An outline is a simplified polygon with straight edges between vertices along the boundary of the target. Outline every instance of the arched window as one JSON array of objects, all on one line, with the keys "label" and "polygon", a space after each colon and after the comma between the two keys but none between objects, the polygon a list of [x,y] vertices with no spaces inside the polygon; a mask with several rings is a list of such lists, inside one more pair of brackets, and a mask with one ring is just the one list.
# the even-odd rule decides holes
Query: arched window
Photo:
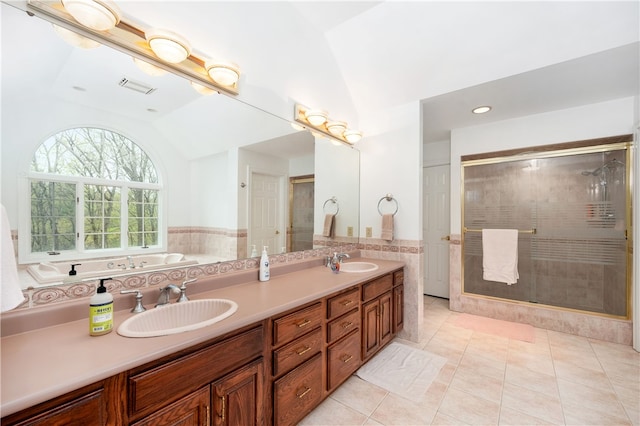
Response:
[{"label": "arched window", "polygon": [[156,168],[147,154],[135,143],[122,135],[108,130],[96,128],[74,128],[59,132],[42,143],[33,157],[28,174],[29,189],[30,255],[57,254],[64,252],[71,254],[109,254],[134,248],[159,247],[161,240],[160,201],[161,189]]}]

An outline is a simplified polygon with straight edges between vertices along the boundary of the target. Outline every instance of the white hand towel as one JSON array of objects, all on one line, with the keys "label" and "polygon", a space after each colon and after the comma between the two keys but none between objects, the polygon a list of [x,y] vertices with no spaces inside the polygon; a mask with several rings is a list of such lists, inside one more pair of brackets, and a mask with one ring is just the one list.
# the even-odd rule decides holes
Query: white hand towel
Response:
[{"label": "white hand towel", "polygon": [[334,235],[335,221],[334,222],[335,214],[326,214],[325,217],[323,228],[323,236],[328,237],[333,237]]},{"label": "white hand towel", "polygon": [[489,281],[503,282],[509,285],[516,283],[519,277],[518,270],[518,229],[482,229],[483,256],[483,279]]},{"label": "white hand towel", "polygon": [[0,249],[0,313],[14,308],[21,304],[24,300],[24,296],[21,289],[19,281],[12,240],[11,239],[10,224],[4,206],[0,205],[1,210],[0,217],[0,236],[1,240]]}]

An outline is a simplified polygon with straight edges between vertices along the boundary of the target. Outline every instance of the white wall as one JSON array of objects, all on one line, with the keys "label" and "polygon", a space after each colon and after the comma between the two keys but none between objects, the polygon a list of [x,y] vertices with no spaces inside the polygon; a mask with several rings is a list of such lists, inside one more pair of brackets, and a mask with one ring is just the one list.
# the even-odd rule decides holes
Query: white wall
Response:
[{"label": "white wall", "polygon": [[183,191],[189,194],[189,204],[182,207],[190,213],[190,223],[195,226],[222,228],[232,228],[235,224],[235,215],[230,214],[235,210],[235,204],[231,206],[231,201],[229,187],[229,155],[225,152],[189,162],[189,169],[190,185]]},{"label": "white wall", "polygon": [[451,154],[451,144],[449,140],[425,143],[423,147],[423,167],[429,167],[450,164]]},{"label": "white wall", "polygon": [[[381,228],[381,216],[377,209],[378,201],[390,192],[398,203],[398,210],[394,222],[394,239],[422,241],[422,220],[421,216],[422,196],[422,156],[420,103],[416,101],[380,112],[375,116],[369,116],[371,128],[379,129],[378,134],[366,135],[358,145],[361,153],[360,236],[365,237],[365,227],[372,227],[372,238],[380,238]],[[381,203],[381,210],[385,207],[386,200]]]},{"label": "white wall", "polygon": [[634,97],[630,97],[611,101],[502,121],[479,126],[455,129],[451,132],[451,234],[461,234],[461,216],[460,183],[461,171],[460,158],[464,155],[582,140],[633,133],[633,126],[637,119],[634,116]]},{"label": "white wall", "polygon": [[289,176],[293,177],[296,176],[312,175],[315,171],[315,155],[310,155],[308,156],[300,157],[289,160]]}]

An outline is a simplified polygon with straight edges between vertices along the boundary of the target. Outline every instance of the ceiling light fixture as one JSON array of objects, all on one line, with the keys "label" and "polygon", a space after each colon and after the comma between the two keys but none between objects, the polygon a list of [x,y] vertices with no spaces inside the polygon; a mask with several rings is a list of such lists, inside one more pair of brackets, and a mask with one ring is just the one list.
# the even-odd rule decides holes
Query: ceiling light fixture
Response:
[{"label": "ceiling light fixture", "polygon": [[238,66],[234,64],[230,63],[216,61],[213,61],[205,63],[205,67],[210,77],[216,82],[224,86],[231,87],[236,85],[239,81],[240,73]]},{"label": "ceiling light fixture", "polygon": [[296,103],[294,111],[294,121],[299,124],[310,130],[315,137],[321,137],[326,138],[335,142],[339,142],[350,146],[359,141],[362,136],[362,132],[355,130],[348,129],[347,122],[328,119],[328,114],[325,110],[317,109],[312,109]]},{"label": "ceiling light fixture", "polygon": [[[199,84],[216,92],[234,96],[238,94],[239,78],[240,74],[238,66],[228,62],[216,61],[213,71],[204,67],[207,56],[193,53],[190,44],[181,36],[171,31],[154,29],[148,30],[137,21],[126,16],[122,18],[118,9],[111,0],[25,0],[25,9],[28,14],[40,17],[75,33],[80,37],[124,52],[138,59],[137,64],[146,69],[145,72],[156,75],[162,72],[157,70],[162,69]],[[98,18],[93,18],[102,23],[95,23],[89,18],[82,17],[82,10],[98,9]],[[139,61],[149,63],[149,68]],[[149,70],[150,65],[159,69]],[[80,47],[87,47],[84,43]]]},{"label": "ceiling light fixture", "polygon": [[133,61],[139,69],[148,75],[153,76],[160,76],[164,75],[168,73],[167,71],[157,66],[132,56]]},{"label": "ceiling light fixture", "polygon": [[346,123],[342,121],[329,121],[326,125],[328,131],[335,136],[340,136],[343,134],[347,127],[347,123]]},{"label": "ceiling light fixture", "polygon": [[52,25],[56,33],[66,42],[75,47],[86,49],[94,49],[102,45],[98,42],[83,36],[77,33],[55,24]]},{"label": "ceiling light fixture", "polygon": [[472,111],[472,113],[477,114],[483,114],[488,112],[491,111],[492,107],[490,106],[481,106],[474,108]]},{"label": "ceiling light fixture", "polygon": [[191,81],[190,83],[193,88],[199,93],[203,95],[210,95],[218,92],[214,90],[204,86],[198,83]]},{"label": "ceiling light fixture", "polygon": [[181,36],[171,31],[162,29],[152,29],[145,32],[145,37],[148,42],[151,49],[160,59],[170,63],[178,63],[183,61],[188,58],[191,53],[191,47],[188,41]]},{"label": "ceiling light fixture", "polygon": [[304,116],[308,122],[314,126],[320,126],[327,122],[328,118],[328,112],[323,110],[317,109],[309,109],[304,112]]},{"label": "ceiling light fixture", "polygon": [[71,16],[84,26],[97,31],[106,31],[115,27],[120,21],[120,12],[117,6],[109,0],[62,0],[62,4]]}]

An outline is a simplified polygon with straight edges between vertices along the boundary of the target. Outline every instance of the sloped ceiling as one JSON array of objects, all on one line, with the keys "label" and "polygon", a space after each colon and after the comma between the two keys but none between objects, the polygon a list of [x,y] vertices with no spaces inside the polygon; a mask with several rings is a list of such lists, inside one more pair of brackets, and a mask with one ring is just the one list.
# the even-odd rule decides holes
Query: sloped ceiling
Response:
[{"label": "sloped ceiling", "polygon": [[[530,87],[558,87],[571,81],[571,72],[566,67],[548,68],[585,57],[593,58],[594,70],[580,87],[603,86],[588,98],[593,102],[612,96],[637,96],[637,67],[632,68],[627,54],[637,48],[639,37],[639,7],[636,1],[570,2],[543,1],[539,2],[369,1],[266,1],[254,2],[190,1],[129,1],[116,1],[125,15],[145,25],[172,29],[187,38],[200,54],[237,62],[243,71],[239,99],[290,120],[295,102],[328,109],[332,118],[345,120],[368,135],[383,131],[371,118],[375,112],[412,102],[422,102],[434,111],[447,111],[438,117],[428,115],[433,132],[430,141],[442,137],[449,128],[468,124],[468,105],[460,100],[486,94],[496,97],[511,86],[494,83],[517,76]],[[514,112],[525,115],[546,108],[561,108],[576,102],[583,89],[570,90],[522,91],[518,103],[504,104]],[[602,61],[613,58],[625,69],[624,83],[617,86],[602,84]],[[190,93],[183,101],[190,109],[165,111],[160,126],[172,130],[172,115],[176,120],[192,115],[197,97]],[[74,52],[67,48],[62,53],[40,50],[47,63],[56,64],[56,58],[73,58]],[[627,53],[599,57],[594,54],[628,46]],[[16,78],[38,78],[31,69],[21,73],[18,69]],[[18,52],[27,62],[36,63],[32,56]],[[6,31],[3,27],[3,62],[5,58]]]}]

